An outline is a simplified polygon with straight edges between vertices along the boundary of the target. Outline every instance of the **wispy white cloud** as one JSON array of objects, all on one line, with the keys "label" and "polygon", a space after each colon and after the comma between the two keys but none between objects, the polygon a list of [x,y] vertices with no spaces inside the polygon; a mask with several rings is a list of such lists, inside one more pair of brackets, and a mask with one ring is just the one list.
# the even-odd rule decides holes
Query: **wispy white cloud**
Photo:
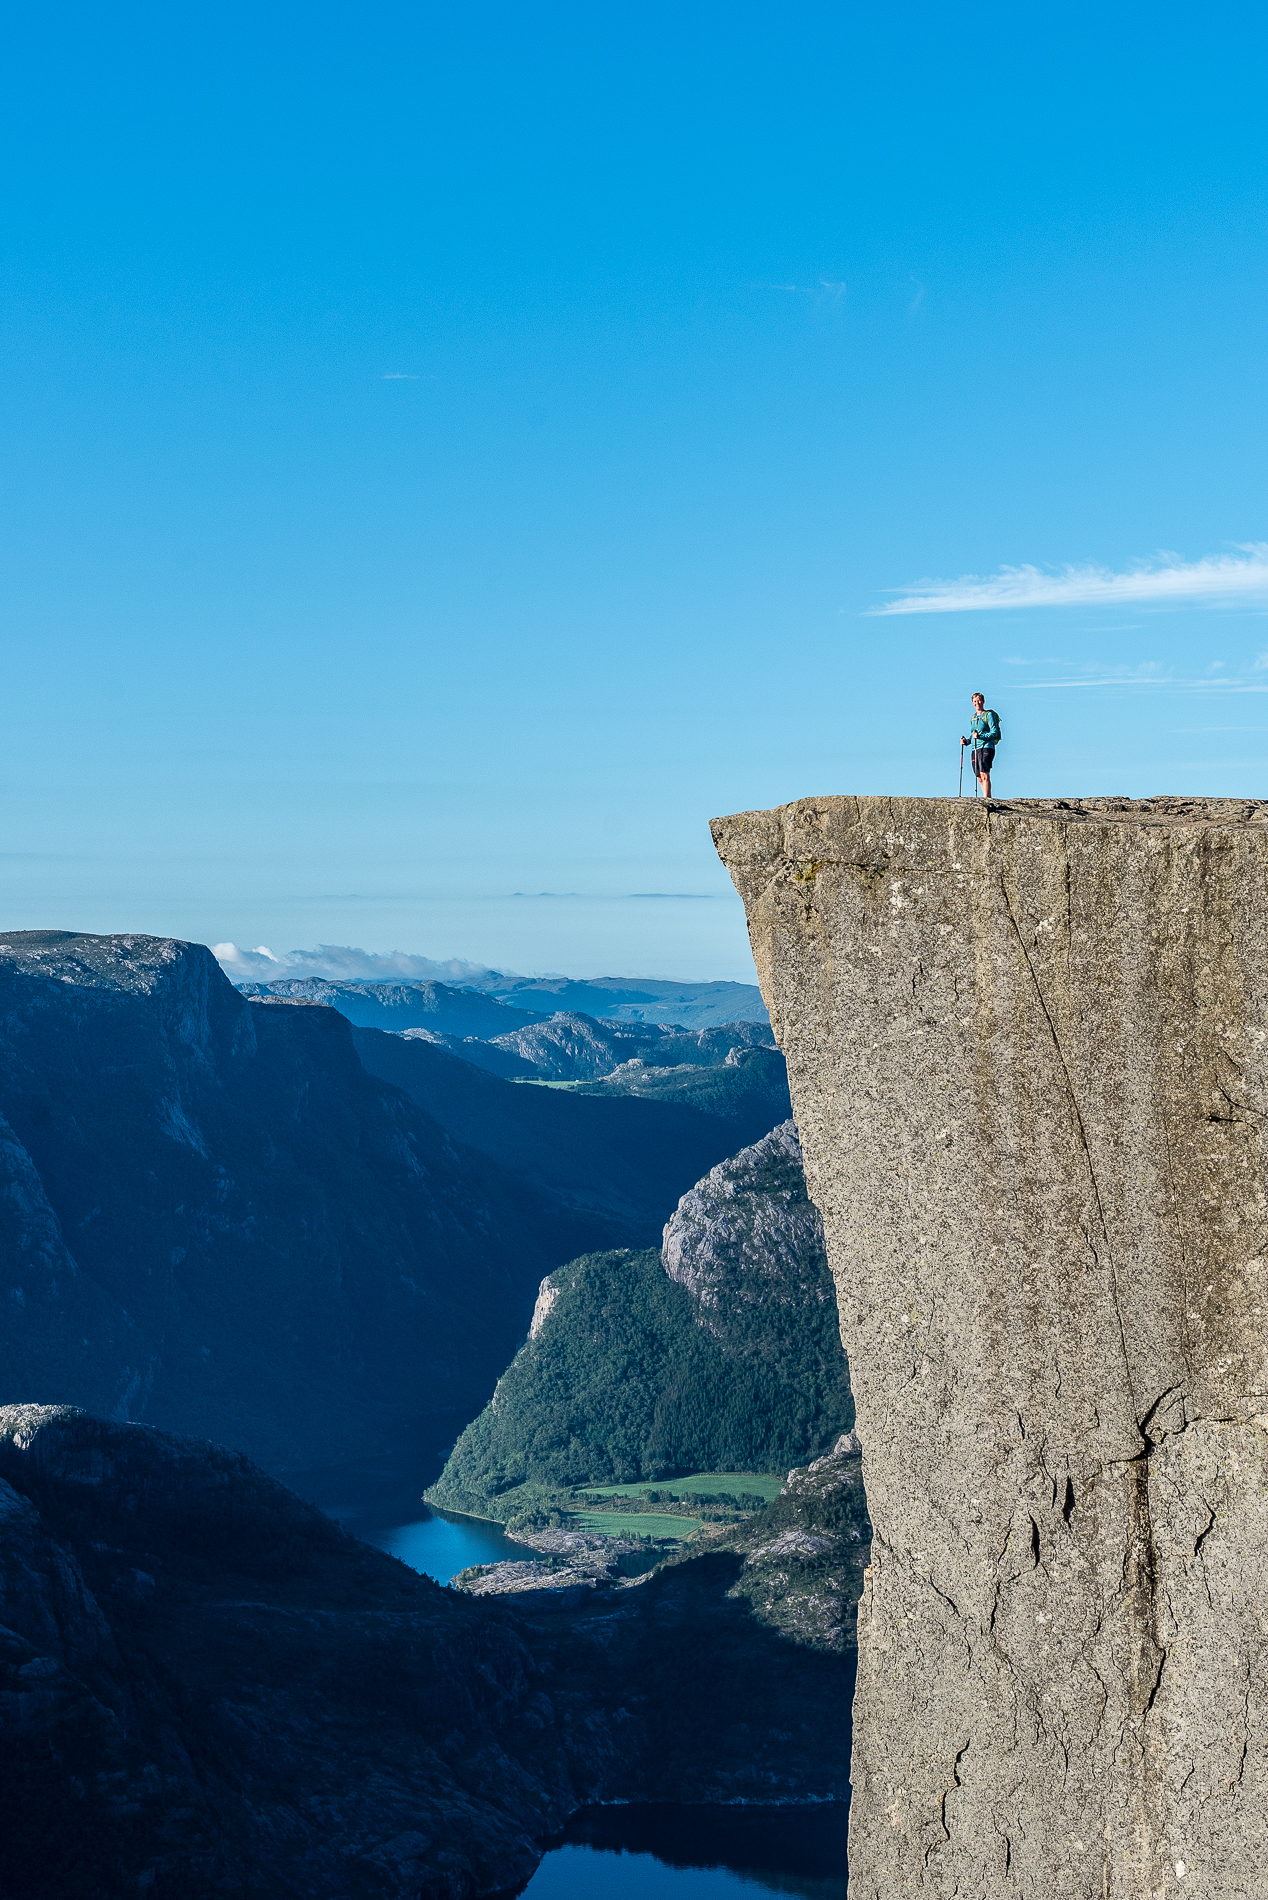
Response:
[{"label": "wispy white cloud", "polygon": [[419,374],[401,372],[390,372],[383,375],[382,380],[420,380]]},{"label": "wispy white cloud", "polygon": [[1151,688],[1176,694],[1268,694],[1268,682],[1225,675],[1190,678],[1141,670],[1102,676],[1093,674],[1037,681],[1010,681],[1010,690],[1020,692],[1065,689],[1115,688]]},{"label": "wispy white cloud", "polygon": [[899,615],[1066,606],[1118,606],[1129,602],[1161,605],[1268,600],[1268,541],[1242,545],[1232,553],[1186,562],[1167,554],[1124,573],[1090,565],[1049,572],[1032,565],[1004,568],[991,577],[967,576],[951,581],[930,581],[899,592],[897,598],[867,611],[874,615]]},{"label": "wispy white cloud", "polygon": [[822,297],[832,302],[838,302],[848,294],[846,282],[820,278],[816,285],[801,285],[793,283],[747,282],[747,289],[785,292],[815,297]]}]

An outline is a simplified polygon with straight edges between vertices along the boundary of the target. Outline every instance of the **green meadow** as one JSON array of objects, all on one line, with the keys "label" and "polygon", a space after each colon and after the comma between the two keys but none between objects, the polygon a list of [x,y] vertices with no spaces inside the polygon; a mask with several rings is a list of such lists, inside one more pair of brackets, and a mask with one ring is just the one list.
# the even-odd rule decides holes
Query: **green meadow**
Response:
[{"label": "green meadow", "polygon": [[759,1497],[764,1505],[779,1496],[783,1487],[783,1479],[774,1475],[749,1472],[700,1472],[684,1477],[663,1480],[650,1485],[646,1482],[604,1486],[579,1486],[577,1495],[596,1498],[615,1497],[634,1499],[649,1498],[653,1493],[657,1499],[691,1500],[703,1497],[733,1499]]}]

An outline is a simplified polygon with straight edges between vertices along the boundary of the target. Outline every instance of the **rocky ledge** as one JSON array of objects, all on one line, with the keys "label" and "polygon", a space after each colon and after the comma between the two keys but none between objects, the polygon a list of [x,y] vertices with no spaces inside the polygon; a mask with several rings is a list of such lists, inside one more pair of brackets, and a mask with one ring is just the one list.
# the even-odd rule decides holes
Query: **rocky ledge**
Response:
[{"label": "rocky ledge", "polygon": [[521,1604],[526,1608],[540,1608],[546,1596],[563,1606],[581,1603],[596,1589],[648,1574],[665,1547],[648,1548],[643,1539],[572,1530],[548,1528],[544,1529],[516,1529],[514,1540],[541,1553],[538,1559],[511,1560],[469,1567],[451,1579],[451,1587],[476,1597],[498,1596],[513,1605]]}]

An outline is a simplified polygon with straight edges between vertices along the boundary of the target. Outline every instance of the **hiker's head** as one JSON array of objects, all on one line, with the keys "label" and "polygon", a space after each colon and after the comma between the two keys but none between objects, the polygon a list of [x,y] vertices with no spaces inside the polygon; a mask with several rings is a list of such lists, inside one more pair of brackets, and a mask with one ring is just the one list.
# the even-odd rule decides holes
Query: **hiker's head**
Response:
[{"label": "hiker's head", "polygon": [[983,693],[976,692],[971,695],[971,701],[976,711],[980,711],[984,710],[985,702]]}]

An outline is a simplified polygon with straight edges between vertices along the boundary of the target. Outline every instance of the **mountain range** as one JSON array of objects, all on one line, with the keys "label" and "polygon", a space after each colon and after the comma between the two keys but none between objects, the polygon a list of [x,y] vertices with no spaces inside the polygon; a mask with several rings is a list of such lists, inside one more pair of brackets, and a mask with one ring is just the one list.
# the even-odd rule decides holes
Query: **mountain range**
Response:
[{"label": "mountain range", "polygon": [[[145,1420],[238,1446],[275,1471],[426,1457],[475,1411],[523,1337],[542,1273],[591,1247],[646,1244],[690,1182],[753,1135],[751,1103],[730,1119],[672,1102],[579,1101],[563,1092],[503,1081],[426,1042],[352,1027],[334,1007],[239,995],[205,947],[153,937],[22,931],[0,940],[0,1246],[6,1323],[0,1338],[0,1374],[10,1397],[79,1404],[107,1417]],[[380,1052],[367,1068],[357,1038]]]},{"label": "mountain range", "polygon": [[[336,990],[352,1009],[373,1011],[377,1002],[394,1011],[409,1007],[404,992],[445,992],[438,1006],[424,993],[415,1003],[420,1012],[416,1025],[399,1017],[387,1024],[376,1013],[349,1017],[371,1027],[443,1026],[428,1020],[438,1009],[471,1010],[470,1024],[478,1020],[475,1002],[453,1001],[464,996],[496,1001],[530,1019],[568,1011],[615,1020],[704,1028],[729,1023],[769,1021],[757,985],[730,981],[689,983],[657,978],[604,977],[584,980],[558,976],[527,977],[468,964],[455,967],[452,980],[447,977],[450,966],[438,966],[423,958],[374,959],[361,952],[333,950],[293,955],[284,959],[239,951],[230,943],[215,947],[229,977],[251,995],[269,993],[327,1001]],[[413,977],[342,975],[337,972],[390,961],[424,966],[424,973]],[[483,1029],[455,1025],[445,1033],[486,1033]],[[401,993],[397,1000],[388,1000],[386,992]],[[508,1018],[501,1026],[514,1027]]]},{"label": "mountain range", "polygon": [[[230,1896],[445,1900],[514,1888],[533,1870],[543,1838],[585,1802],[843,1800],[848,1790],[854,1603],[868,1535],[830,1281],[790,1122],[785,1066],[764,1022],[669,1024],[560,1006],[560,994],[538,991],[543,1010],[443,981],[234,987],[207,949],[169,938],[16,932],[0,940],[0,1399],[0,1560],[0,1768],[9,1796],[0,1843],[0,1890],[28,1900],[229,1900]],[[496,1385],[498,1398],[463,1436],[445,1477],[460,1506],[497,1516],[561,1483],[721,1463],[768,1471],[837,1443],[763,1510],[636,1574],[521,1616],[504,1601],[442,1589],[347,1534],[258,1466],[315,1491],[314,1468],[436,1470],[438,1446],[473,1418]]]}]

